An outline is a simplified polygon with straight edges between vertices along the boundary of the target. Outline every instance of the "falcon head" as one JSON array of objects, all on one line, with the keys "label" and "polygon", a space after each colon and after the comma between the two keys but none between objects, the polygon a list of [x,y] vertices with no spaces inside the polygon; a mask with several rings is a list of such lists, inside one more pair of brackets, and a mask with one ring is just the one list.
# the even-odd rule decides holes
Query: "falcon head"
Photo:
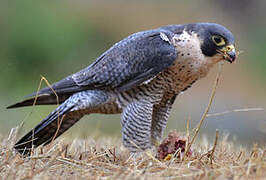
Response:
[{"label": "falcon head", "polygon": [[236,54],[234,37],[232,33],[227,29],[223,26],[218,24],[212,23],[198,23],[196,24],[191,25],[193,26],[188,25],[188,29],[196,33],[199,37],[202,42],[201,43],[201,48],[202,52],[205,56],[212,57],[217,55],[222,57],[221,58],[231,63],[235,60],[237,55]]}]

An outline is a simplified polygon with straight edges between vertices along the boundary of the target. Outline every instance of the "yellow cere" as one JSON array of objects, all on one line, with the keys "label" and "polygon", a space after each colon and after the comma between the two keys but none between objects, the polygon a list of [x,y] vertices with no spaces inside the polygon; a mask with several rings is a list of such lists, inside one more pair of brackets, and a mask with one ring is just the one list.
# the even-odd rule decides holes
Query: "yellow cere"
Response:
[{"label": "yellow cere", "polygon": [[236,48],[235,47],[235,46],[231,44],[231,45],[226,46],[226,51],[231,51]]}]

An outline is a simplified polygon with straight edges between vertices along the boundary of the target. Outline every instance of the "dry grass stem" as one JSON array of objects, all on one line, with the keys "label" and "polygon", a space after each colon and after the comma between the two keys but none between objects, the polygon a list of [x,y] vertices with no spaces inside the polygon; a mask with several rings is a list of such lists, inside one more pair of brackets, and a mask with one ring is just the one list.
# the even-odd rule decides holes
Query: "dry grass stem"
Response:
[{"label": "dry grass stem", "polygon": [[217,113],[207,114],[206,118],[207,117],[210,117],[219,116],[234,112],[243,112],[258,111],[264,111],[264,108],[245,108],[241,109],[235,109],[222,112]]},{"label": "dry grass stem", "polygon": [[185,152],[185,155],[187,155],[188,151],[191,147],[195,140],[204,121],[207,116],[208,113],[212,104],[216,91],[219,81],[222,71],[223,63],[219,63],[219,67],[218,71],[214,84],[211,95],[209,102],[201,118],[199,123],[196,128],[193,136],[191,140],[191,142],[189,142],[188,146]]},{"label": "dry grass stem", "polygon": [[210,162],[211,166],[213,164],[212,161],[213,163],[215,149],[217,145],[219,133],[219,132],[216,128],[216,134],[214,144],[212,150],[210,152]]},{"label": "dry grass stem", "polygon": [[[19,129],[16,131],[18,131],[23,127],[25,120],[27,120],[32,113],[33,113],[35,106],[36,105],[39,94],[40,89],[41,89],[42,84],[43,80],[50,89],[51,89],[54,94],[56,98],[57,106],[59,106],[59,98],[57,94],[48,81],[44,76],[40,75],[41,77],[41,79],[38,86],[35,97],[34,96],[34,100],[31,111],[30,111],[22,121],[20,125],[17,127],[15,128]],[[63,117],[62,120],[60,120],[59,113],[58,111],[58,127],[56,132],[52,140],[53,142],[57,134],[63,120]],[[32,143],[31,152],[33,152],[34,146],[33,144],[34,140],[34,128],[33,131],[32,135],[33,134],[31,141]]]}]

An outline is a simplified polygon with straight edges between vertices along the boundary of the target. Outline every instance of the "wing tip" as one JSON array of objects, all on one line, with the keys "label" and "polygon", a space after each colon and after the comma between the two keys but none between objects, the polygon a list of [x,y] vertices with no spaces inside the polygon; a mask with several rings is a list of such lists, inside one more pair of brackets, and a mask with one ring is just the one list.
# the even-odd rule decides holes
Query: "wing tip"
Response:
[{"label": "wing tip", "polygon": [[[14,104],[7,107],[5,108],[8,109],[17,108],[26,106],[30,106],[34,104],[34,102],[35,98],[30,98],[32,99],[27,99],[20,102]],[[37,103],[36,104],[37,106]]]},{"label": "wing tip", "polygon": [[6,109],[11,109],[20,107],[24,106],[21,104],[21,102],[14,104],[6,107]]},{"label": "wing tip", "polygon": [[62,100],[60,99],[58,103],[57,100],[55,97],[48,94],[39,94],[36,98],[36,96],[29,99],[24,100],[15,104],[11,105],[5,108],[8,109],[17,108],[27,106],[31,106],[35,104],[36,105],[48,105],[61,104],[64,99]]}]

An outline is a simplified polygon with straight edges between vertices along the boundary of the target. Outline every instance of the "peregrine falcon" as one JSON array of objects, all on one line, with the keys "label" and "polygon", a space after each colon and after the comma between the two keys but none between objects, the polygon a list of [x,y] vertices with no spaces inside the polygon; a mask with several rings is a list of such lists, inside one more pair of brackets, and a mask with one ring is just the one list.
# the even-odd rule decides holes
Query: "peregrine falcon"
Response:
[{"label": "peregrine falcon", "polygon": [[208,72],[217,62],[225,60],[231,63],[236,59],[236,54],[233,34],[223,26],[215,23],[196,23],[194,24],[168,25],[159,28],[135,33],[118,42],[96,59],[96,61],[87,67],[76,73],[71,75],[52,85],[30,95],[31,98],[10,106],[6,108],[14,108],[34,105],[36,95],[37,97],[36,105],[45,105],[60,104],[59,106],[23,137],[15,144],[14,148],[22,154],[29,154],[32,148],[41,145],[46,145],[58,137],[72,126],[85,115],[93,113],[110,114],[122,113],[121,123],[122,129],[122,141],[124,146],[133,152],[150,148],[160,139],[166,126],[168,117],[173,104],[178,94],[183,92],[199,79],[206,76]]}]

